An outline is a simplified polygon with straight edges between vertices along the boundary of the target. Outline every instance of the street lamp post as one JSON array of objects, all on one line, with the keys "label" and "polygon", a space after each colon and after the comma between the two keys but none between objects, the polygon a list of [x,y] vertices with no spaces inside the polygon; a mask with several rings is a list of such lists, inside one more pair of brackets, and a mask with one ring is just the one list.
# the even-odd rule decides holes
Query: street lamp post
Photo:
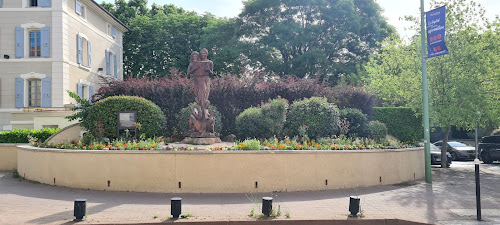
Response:
[{"label": "street lamp post", "polygon": [[426,48],[425,20],[424,15],[424,0],[421,0],[421,51],[422,69],[421,67],[422,73],[422,80],[423,102],[423,119],[424,131],[425,167],[425,177],[426,183],[432,183],[431,163],[430,154],[430,142],[429,119],[429,115],[428,94],[427,75],[426,52],[425,48]]}]

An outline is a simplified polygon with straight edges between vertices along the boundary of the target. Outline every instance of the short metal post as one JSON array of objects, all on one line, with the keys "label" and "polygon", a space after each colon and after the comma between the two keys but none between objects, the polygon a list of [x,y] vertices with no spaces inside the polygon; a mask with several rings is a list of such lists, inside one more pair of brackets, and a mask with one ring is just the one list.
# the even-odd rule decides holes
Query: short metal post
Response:
[{"label": "short metal post", "polygon": [[174,217],[172,218],[178,219],[181,214],[181,202],[182,198],[178,197],[173,197],[175,198],[171,198],[171,215]]},{"label": "short metal post", "polygon": [[74,214],[75,218],[74,221],[81,221],[85,220],[86,210],[86,199],[76,199],[74,202]]},{"label": "short metal post", "polygon": [[265,216],[269,217],[271,215],[272,211],[272,204],[273,198],[271,197],[263,197],[262,202],[262,212]]},{"label": "short metal post", "polygon": [[349,211],[351,212],[350,216],[357,217],[358,212],[359,214],[360,206],[360,198],[357,196],[350,196],[349,207]]},{"label": "short metal post", "polygon": [[481,221],[481,204],[480,189],[480,185],[479,166],[479,159],[476,158],[475,161],[475,175],[476,193],[476,198],[477,216],[477,221]]}]

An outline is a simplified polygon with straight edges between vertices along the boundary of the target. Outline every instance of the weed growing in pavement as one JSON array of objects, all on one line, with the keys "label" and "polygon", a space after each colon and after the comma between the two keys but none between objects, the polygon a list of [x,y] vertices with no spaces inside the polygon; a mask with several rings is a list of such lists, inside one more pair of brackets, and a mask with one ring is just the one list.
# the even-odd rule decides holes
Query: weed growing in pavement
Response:
[{"label": "weed growing in pavement", "polygon": [[192,214],[188,212],[189,213],[187,213],[180,215],[180,217],[185,219],[186,218],[193,217],[193,214]]}]

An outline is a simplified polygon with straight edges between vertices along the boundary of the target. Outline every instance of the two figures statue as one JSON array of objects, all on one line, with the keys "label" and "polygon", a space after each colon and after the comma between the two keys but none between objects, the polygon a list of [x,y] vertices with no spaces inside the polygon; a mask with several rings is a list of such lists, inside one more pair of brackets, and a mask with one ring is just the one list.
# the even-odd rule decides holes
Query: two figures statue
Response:
[{"label": "two figures statue", "polygon": [[192,110],[189,121],[190,130],[188,134],[190,138],[186,138],[184,142],[193,142],[193,139],[200,139],[207,138],[218,139],[214,142],[220,142],[220,139],[216,137],[214,129],[214,112],[209,110],[210,102],[208,99],[210,92],[210,78],[213,74],[213,62],[207,58],[208,54],[207,49],[202,49],[199,53],[195,51],[191,53],[189,66],[188,67],[187,76],[192,78],[194,82],[194,89],[196,97],[195,100],[198,106],[193,109]]}]

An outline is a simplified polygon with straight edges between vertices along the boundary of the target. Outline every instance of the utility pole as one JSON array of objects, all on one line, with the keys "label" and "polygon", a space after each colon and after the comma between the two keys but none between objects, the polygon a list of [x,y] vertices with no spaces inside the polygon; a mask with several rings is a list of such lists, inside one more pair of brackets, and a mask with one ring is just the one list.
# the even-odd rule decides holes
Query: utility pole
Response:
[{"label": "utility pole", "polygon": [[424,14],[425,16],[424,7],[424,0],[421,0],[421,44],[422,76],[423,105],[423,120],[424,130],[425,166],[425,177],[426,183],[432,183],[431,163],[430,154],[430,142],[429,121],[429,115],[428,94],[427,75],[426,52],[426,38],[425,21]]}]

